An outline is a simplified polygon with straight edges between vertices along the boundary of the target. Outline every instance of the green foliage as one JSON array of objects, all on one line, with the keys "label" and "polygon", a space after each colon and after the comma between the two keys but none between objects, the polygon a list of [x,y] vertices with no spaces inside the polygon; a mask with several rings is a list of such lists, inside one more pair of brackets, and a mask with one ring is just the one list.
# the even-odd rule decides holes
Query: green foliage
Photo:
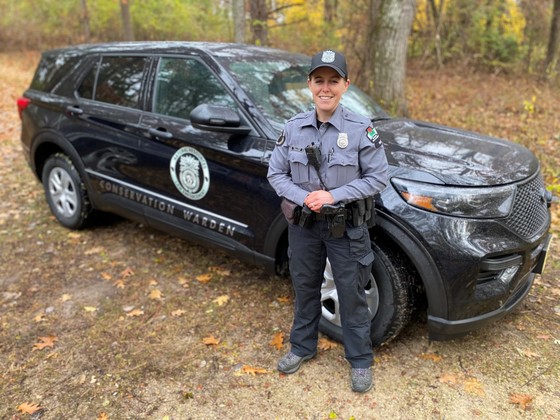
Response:
[{"label": "green foliage", "polygon": [[[410,56],[422,58],[423,63],[443,64],[454,63],[492,70],[522,70],[527,72],[540,71],[545,58],[551,17],[551,0],[434,0],[435,8],[441,12],[438,25],[431,6],[431,0],[417,0],[417,11],[409,46]],[[377,15],[371,9],[372,0],[337,1],[335,9],[329,9],[329,18],[325,18],[325,0],[296,1],[290,0],[267,0],[269,19],[259,22],[266,26],[270,46],[306,53],[311,53],[323,48],[337,48],[345,51],[358,76],[355,81],[367,84],[372,62],[370,39]],[[90,40],[85,38],[84,15],[81,0],[0,0],[0,50],[23,49],[41,49],[85,42],[117,41],[123,39],[123,27],[119,0],[87,0],[90,32]],[[135,40],[184,40],[233,41],[233,29],[231,0],[129,0]],[[251,18],[247,16],[247,29]]]}]

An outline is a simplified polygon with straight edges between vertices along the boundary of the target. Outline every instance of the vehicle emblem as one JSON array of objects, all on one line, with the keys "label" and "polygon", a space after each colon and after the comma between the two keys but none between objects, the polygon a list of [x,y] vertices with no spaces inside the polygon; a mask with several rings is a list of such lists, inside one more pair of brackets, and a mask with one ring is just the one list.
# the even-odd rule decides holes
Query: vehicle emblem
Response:
[{"label": "vehicle emblem", "polygon": [[335,52],[328,50],[326,51],[324,51],[322,55],[321,61],[325,63],[333,63],[335,60]]},{"label": "vehicle emblem", "polygon": [[171,177],[176,187],[183,195],[192,200],[200,200],[207,194],[210,182],[210,176],[207,162],[202,154],[192,147],[183,147],[174,154],[170,162],[170,171]]},{"label": "vehicle emblem", "polygon": [[339,133],[337,141],[337,146],[342,149],[346,148],[348,145],[348,137],[347,133]]}]

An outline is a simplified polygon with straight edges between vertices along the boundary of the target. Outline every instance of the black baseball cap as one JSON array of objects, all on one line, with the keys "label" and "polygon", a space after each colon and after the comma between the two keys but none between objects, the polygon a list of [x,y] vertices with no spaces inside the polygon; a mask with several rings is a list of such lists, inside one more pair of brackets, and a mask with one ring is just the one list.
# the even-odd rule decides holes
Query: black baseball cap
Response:
[{"label": "black baseball cap", "polygon": [[323,67],[329,67],[333,69],[338,72],[340,76],[346,79],[348,76],[346,61],[344,55],[338,52],[331,50],[326,50],[316,54],[312,57],[311,66],[309,71],[309,75],[318,68]]}]

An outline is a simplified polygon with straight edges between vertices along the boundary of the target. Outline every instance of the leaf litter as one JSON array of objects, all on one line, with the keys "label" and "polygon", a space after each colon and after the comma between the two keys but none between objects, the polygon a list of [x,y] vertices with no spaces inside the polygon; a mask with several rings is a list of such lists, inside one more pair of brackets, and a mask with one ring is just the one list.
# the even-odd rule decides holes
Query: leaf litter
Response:
[{"label": "leaf litter", "polygon": [[[545,419],[560,412],[556,385],[560,382],[557,356],[560,333],[558,310],[559,245],[554,243],[547,269],[519,309],[492,327],[450,342],[429,342],[423,322],[415,319],[399,338],[376,351],[375,390],[363,396],[350,392],[343,346],[322,336],[319,342],[320,353],[293,375],[279,375],[274,368],[279,357],[287,350],[294,296],[288,279],[274,278],[221,253],[173,238],[132,222],[112,219],[92,229],[72,233],[57,225],[45,205],[41,187],[31,175],[21,153],[17,130],[0,131],[0,239],[2,246],[0,355],[5,371],[0,386],[0,418],[11,418],[26,410],[41,409],[41,419],[62,419],[71,407],[76,418],[95,415],[99,418],[137,418],[149,412],[152,418],[329,418],[382,418],[388,416],[407,418],[449,418],[488,417],[497,412],[508,418],[524,418],[526,410]],[[416,68],[409,77],[408,96],[413,117],[481,131],[522,142],[543,158],[545,178],[553,186],[559,183],[560,154],[556,145],[560,127],[555,111],[560,108],[559,91],[540,86],[536,100],[538,112],[524,116],[522,102],[533,97],[535,83],[527,80],[444,72],[435,74]],[[37,54],[0,55],[0,77],[11,81],[1,84],[5,98],[16,98],[28,83],[38,58]],[[19,124],[14,103],[0,100],[0,124]],[[476,91],[485,107],[474,110],[465,98]],[[215,309],[207,312],[208,303],[222,296],[234,297]],[[558,204],[552,208],[557,233]],[[34,317],[44,314],[45,307],[53,309],[36,323]]]}]

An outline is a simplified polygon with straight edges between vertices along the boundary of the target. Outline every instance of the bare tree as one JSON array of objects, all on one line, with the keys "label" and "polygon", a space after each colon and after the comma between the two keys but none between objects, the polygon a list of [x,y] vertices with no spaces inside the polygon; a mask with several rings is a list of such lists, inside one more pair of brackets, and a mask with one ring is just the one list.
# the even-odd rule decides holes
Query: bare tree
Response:
[{"label": "bare tree", "polygon": [[552,17],[546,58],[545,65],[546,76],[551,79],[555,78],[558,72],[558,67],[560,52],[560,0],[554,0]]},{"label": "bare tree", "polygon": [[130,11],[130,3],[129,5],[130,0],[120,0],[121,13],[123,24],[123,40],[128,41],[134,41],[134,35]]},{"label": "bare tree", "polygon": [[374,53],[373,71],[374,95],[379,102],[397,115],[407,115],[408,113],[405,95],[406,60],[408,47],[408,39],[411,31],[416,5],[416,0],[382,0],[380,12],[375,36],[370,40]]},{"label": "bare tree", "polygon": [[90,42],[91,37],[90,28],[90,23],[88,9],[87,4],[87,0],[81,0],[82,12],[82,18],[81,20],[83,25],[84,31],[84,40],[86,43]]},{"label": "bare tree", "polygon": [[234,31],[234,38],[235,42],[241,43],[245,43],[245,13],[244,0],[233,0],[232,5],[233,9]]}]

